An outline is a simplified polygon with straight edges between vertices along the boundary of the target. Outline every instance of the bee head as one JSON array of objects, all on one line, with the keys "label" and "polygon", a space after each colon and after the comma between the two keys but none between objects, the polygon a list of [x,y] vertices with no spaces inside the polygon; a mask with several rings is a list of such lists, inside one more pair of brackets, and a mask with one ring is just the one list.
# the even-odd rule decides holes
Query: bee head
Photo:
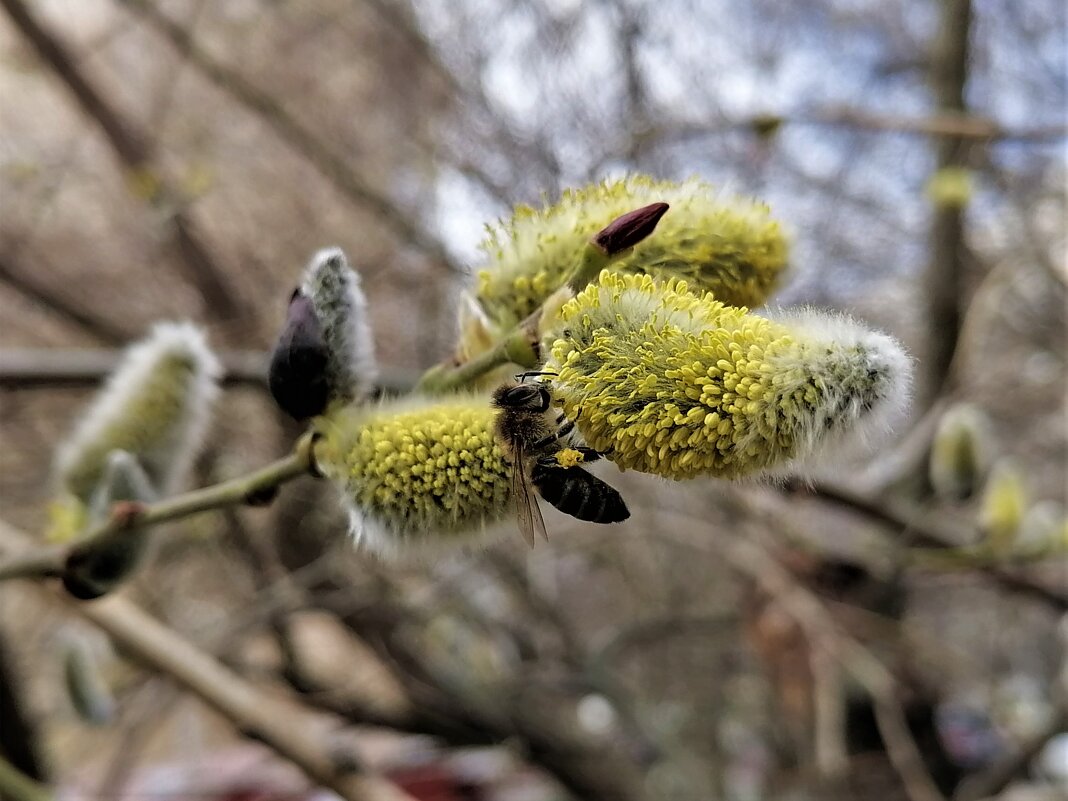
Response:
[{"label": "bee head", "polygon": [[493,394],[493,403],[496,407],[504,409],[520,409],[539,412],[547,411],[551,402],[551,397],[547,388],[540,384],[526,384],[510,385],[506,384],[498,388]]}]

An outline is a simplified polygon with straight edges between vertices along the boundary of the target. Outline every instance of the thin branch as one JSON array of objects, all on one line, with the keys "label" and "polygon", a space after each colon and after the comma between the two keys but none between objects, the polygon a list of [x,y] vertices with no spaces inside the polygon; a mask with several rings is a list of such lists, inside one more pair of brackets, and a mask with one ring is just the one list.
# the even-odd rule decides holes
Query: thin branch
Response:
[{"label": "thin branch", "polygon": [[[69,387],[92,387],[112,373],[123,358],[122,350],[108,349],[0,348],[0,389],[23,389]],[[259,351],[232,350],[219,353],[224,368],[223,384],[266,388],[268,355]],[[411,388],[419,377],[418,372],[396,368],[384,368],[379,375],[378,388],[387,391],[404,391]]]},{"label": "thin branch", "polygon": [[9,801],[53,801],[53,794],[46,786],[30,778],[17,769],[0,754],[0,797]]},{"label": "thin branch", "polygon": [[739,131],[758,131],[771,125],[785,126],[842,127],[883,133],[984,141],[1052,142],[1068,136],[1068,125],[1051,124],[1025,128],[1015,128],[1003,125],[994,120],[966,113],[947,111],[921,117],[890,115],[853,107],[838,107],[784,115],[759,115],[705,123],[673,124],[651,129],[641,134],[639,144],[658,143],[675,143]]},{"label": "thin branch", "polygon": [[[927,333],[927,358],[921,361],[925,374],[920,396],[926,405],[932,403],[953,378],[951,368],[960,335],[965,300],[965,239],[963,205],[939,203],[934,208],[929,237],[929,262],[923,277],[923,296],[929,329]],[[964,116],[966,110],[965,89],[968,75],[969,47],[972,13],[970,0],[946,0],[941,5],[940,33],[934,43],[931,80],[936,101],[944,114]],[[958,134],[941,137],[936,144],[936,170],[940,171],[965,166],[968,150],[965,137]]]},{"label": "thin branch", "polygon": [[217,60],[195,42],[190,32],[159,11],[152,3],[145,0],[116,0],[125,8],[134,13],[168,41],[203,77],[260,119],[284,142],[303,157],[330,183],[343,195],[357,205],[368,209],[380,219],[405,243],[409,243],[452,272],[464,272],[451,258],[442,245],[408,214],[356,172],[343,157],[333,151],[304,124],[271,96],[254,85],[236,71]]},{"label": "thin branch", "polygon": [[[328,734],[306,717],[295,715],[291,704],[281,704],[127,600],[113,596],[91,604],[66,601],[67,608],[91,621],[108,634],[125,653],[169,677],[202,700],[234,724],[240,732],[263,743],[296,765],[313,781],[336,792],[346,801],[412,801],[411,797],[390,784],[369,775],[350,759],[334,760]],[[28,535],[0,521],[0,550],[22,550],[33,545]],[[26,801],[44,801],[48,796],[27,797]],[[56,598],[42,587],[38,589],[45,597]]]},{"label": "thin branch", "polygon": [[243,319],[248,310],[246,304],[227,282],[224,271],[207,247],[199,228],[183,209],[183,196],[170,183],[148,144],[149,138],[132,119],[124,115],[106,97],[102,87],[82,71],[74,54],[21,0],[0,0],[12,22],[39,57],[60,79],[85,114],[95,121],[104,134],[107,142],[135,184],[143,189],[138,194],[154,208],[167,211],[174,247],[188,279],[197,287],[207,304],[218,314],[236,320]]},{"label": "thin branch", "polygon": [[[667,510],[657,510],[666,518],[676,518],[679,522],[674,531],[688,531],[699,525],[700,537],[687,538],[683,535],[661,534],[686,545],[706,550],[712,548],[777,602],[780,608],[800,626],[813,648],[825,651],[868,692],[873,701],[877,724],[890,760],[912,801],[945,801],[927,770],[896,695],[897,682],[892,673],[859,642],[840,629],[822,602],[803,587],[769,553],[762,541],[767,537],[755,526],[750,527],[745,537],[734,531],[727,535],[705,521]],[[773,522],[769,516],[747,507],[744,512],[760,514],[766,524]]]},{"label": "thin branch", "polygon": [[447,362],[432,368],[425,373],[416,385],[416,390],[434,394],[449,392],[470,385],[495,368],[511,363],[535,370],[541,365],[540,342],[543,319],[546,313],[558,307],[565,293],[576,294],[597,278],[601,271],[630,252],[632,248],[653,233],[659,221],[669,209],[668,203],[653,203],[619,216],[594,235],[579,253],[565,283],[524,320],[502,336],[490,349],[463,363]]},{"label": "thin branch", "polygon": [[0,282],[7,285],[36,304],[61,317],[66,322],[70,322],[100,341],[110,344],[119,344],[129,339],[129,333],[107,316],[97,314],[87,309],[65,293],[54,289],[31,275],[36,274],[46,274],[50,271],[38,264],[37,269],[32,271],[16,263],[9,249],[5,248],[0,254]]},{"label": "thin branch", "polygon": [[0,565],[0,580],[59,577],[66,579],[78,577],[78,572],[98,548],[129,538],[143,536],[143,529],[163,523],[186,518],[204,512],[251,503],[260,503],[284,483],[314,471],[311,436],[301,439],[293,453],[248,475],[205,488],[179,495],[148,505],[127,503],[117,504],[110,517],[67,546],[34,549]]},{"label": "thin branch", "polygon": [[[880,498],[855,491],[845,486],[824,482],[786,485],[786,491],[810,497],[815,500],[855,512],[898,532],[902,532],[911,543],[934,548],[955,548],[978,538],[972,526],[960,524],[942,516],[923,512],[908,502],[898,502],[891,498]],[[1015,593],[1040,601],[1060,612],[1068,611],[1068,591],[1048,586],[1022,573],[1002,566],[976,564],[971,566],[981,575]]]}]

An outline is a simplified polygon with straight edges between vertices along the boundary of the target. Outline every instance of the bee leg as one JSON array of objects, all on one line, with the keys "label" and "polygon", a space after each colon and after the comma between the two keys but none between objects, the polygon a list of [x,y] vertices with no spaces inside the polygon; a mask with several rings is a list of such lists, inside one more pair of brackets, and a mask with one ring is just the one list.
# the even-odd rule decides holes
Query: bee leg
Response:
[{"label": "bee leg", "polygon": [[557,376],[558,374],[554,372],[538,371],[529,371],[516,374],[513,378],[523,384],[527,378],[543,376]]},{"label": "bee leg", "polygon": [[583,446],[577,446],[574,448],[582,454],[584,463],[588,463],[596,461],[602,458],[603,454],[595,450],[595,449]]},{"label": "bee leg", "polygon": [[560,434],[558,432],[547,436],[539,440],[532,445],[532,450],[537,450],[545,447],[555,442],[560,439]]}]

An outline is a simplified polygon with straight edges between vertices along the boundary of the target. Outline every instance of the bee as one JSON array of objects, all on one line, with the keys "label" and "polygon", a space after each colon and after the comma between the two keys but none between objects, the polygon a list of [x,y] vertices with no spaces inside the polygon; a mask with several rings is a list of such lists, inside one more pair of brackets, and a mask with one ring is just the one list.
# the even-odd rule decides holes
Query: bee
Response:
[{"label": "bee", "polygon": [[[495,436],[512,468],[512,491],[516,504],[519,529],[533,548],[538,534],[547,539],[545,525],[533,490],[560,511],[580,520],[605,524],[623,521],[629,517],[629,511],[618,491],[574,463],[562,463],[560,457],[565,450],[566,438],[574,428],[574,423],[552,411],[550,391],[543,383],[527,383],[525,379],[542,373],[525,373],[515,377],[520,383],[502,385],[493,393],[493,405],[499,410],[495,423]],[[584,447],[567,448],[572,458],[564,461],[593,462],[601,456],[596,450]]]}]

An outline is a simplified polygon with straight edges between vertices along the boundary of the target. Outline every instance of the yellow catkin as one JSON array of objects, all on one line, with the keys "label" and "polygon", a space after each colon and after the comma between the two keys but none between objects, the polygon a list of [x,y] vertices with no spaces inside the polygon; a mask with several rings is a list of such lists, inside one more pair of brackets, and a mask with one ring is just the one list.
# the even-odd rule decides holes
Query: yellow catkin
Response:
[{"label": "yellow catkin", "polygon": [[550,354],[544,369],[557,374],[552,380],[554,394],[587,442],[621,467],[679,480],[704,475],[735,477],[765,471],[789,461],[813,456],[820,447],[845,435],[880,427],[908,400],[908,360],[894,339],[861,328],[847,319],[805,314],[779,323],[721,303],[708,294],[692,294],[684,281],[659,282],[650,277],[607,272],[561,308],[548,341]]},{"label": "yellow catkin", "polygon": [[1016,465],[1009,460],[1003,458],[993,469],[984,489],[979,514],[980,525],[986,537],[988,545],[997,553],[1003,554],[1010,551],[1019,533],[1030,502],[1027,489],[1022,476]]},{"label": "yellow catkin", "polygon": [[464,396],[435,401],[412,399],[377,406],[340,408],[315,421],[321,438],[316,445],[316,461],[323,474],[337,483],[350,514],[354,536],[374,550],[393,553],[407,545],[462,540],[483,532],[489,525],[503,519],[511,509],[511,471],[493,437],[494,410],[485,396]]},{"label": "yellow catkin", "polygon": [[764,204],[746,199],[723,197],[707,184],[695,179],[682,182],[658,181],[642,175],[567,191],[558,202],[540,209],[517,207],[510,218],[491,228],[482,246],[488,262],[478,275],[476,297],[492,326],[502,331],[530,314],[563,283],[590,237],[619,215],[660,200],[671,206],[654,233],[612,267],[623,272],[683,278],[700,290],[713,292],[717,298],[732,305],[761,305],[776,287],[787,262],[788,247],[785,235]]}]

